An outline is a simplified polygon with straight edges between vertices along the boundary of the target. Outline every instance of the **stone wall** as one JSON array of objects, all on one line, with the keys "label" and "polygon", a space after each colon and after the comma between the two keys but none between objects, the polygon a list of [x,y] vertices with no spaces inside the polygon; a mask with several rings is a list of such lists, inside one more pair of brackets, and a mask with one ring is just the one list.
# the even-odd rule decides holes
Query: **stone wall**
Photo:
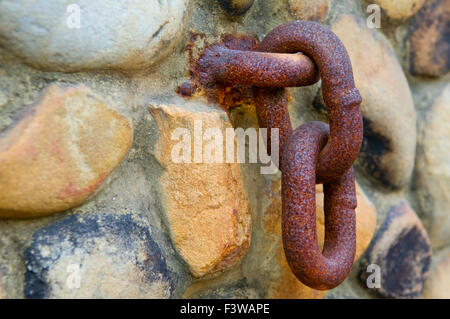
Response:
[{"label": "stone wall", "polygon": [[[146,0],[112,1],[0,0],[0,298],[418,298],[450,298],[450,74],[450,0],[314,0],[184,0],[156,1]],[[178,94],[190,77],[191,64],[204,42],[212,43],[227,34],[252,34],[260,39],[273,28],[292,19],[315,20],[329,27],[343,41],[352,62],[356,86],[363,97],[364,141],[355,166],[357,182],[357,257],[349,277],[337,288],[323,292],[306,287],[295,278],[285,260],[281,238],[281,174],[261,175],[259,163],[175,164],[170,157],[175,143],[170,136],[179,126],[193,133],[198,120],[207,128],[258,127],[253,103],[238,99],[228,110],[207,98],[200,89],[188,98]],[[307,87],[289,88],[289,108],[294,128],[310,120],[328,121],[319,83]],[[323,187],[317,186],[317,225],[319,244],[323,246]],[[367,9],[371,3],[381,7],[380,28],[368,28],[373,12]],[[371,263],[380,267],[381,286],[369,288]]]}]

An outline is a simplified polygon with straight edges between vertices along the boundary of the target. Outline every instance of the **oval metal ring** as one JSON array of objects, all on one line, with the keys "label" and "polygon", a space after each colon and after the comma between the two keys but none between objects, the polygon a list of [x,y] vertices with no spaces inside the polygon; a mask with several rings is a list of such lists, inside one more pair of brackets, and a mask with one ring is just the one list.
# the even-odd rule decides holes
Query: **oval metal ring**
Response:
[{"label": "oval metal ring", "polygon": [[352,266],[355,254],[356,244],[356,225],[355,212],[356,204],[355,181],[352,167],[343,176],[334,182],[324,184],[325,238],[323,252],[321,252],[317,239],[316,226],[316,208],[315,201],[316,167],[320,151],[327,142],[329,129],[327,124],[320,122],[309,122],[297,128],[289,137],[283,149],[282,176],[282,229],[284,249],[288,263],[293,272],[299,280],[310,287],[320,290],[332,289],[341,283],[347,276]]},{"label": "oval metal ring", "polygon": [[[317,167],[317,178],[321,183],[330,182],[339,178],[351,167],[359,152],[363,136],[363,123],[360,109],[361,97],[358,91],[355,87],[350,59],[343,44],[332,31],[318,23],[310,21],[301,21],[297,20],[280,25],[268,33],[258,46],[258,51],[278,53],[292,53],[301,52],[311,58],[317,66],[322,80],[322,94],[327,108],[330,127],[330,136],[326,145],[321,152]],[[267,104],[280,104],[274,98],[269,97],[265,89],[257,88],[255,99],[262,101],[263,107]],[[263,118],[261,127],[266,127]],[[269,99],[270,103],[263,103]]]}]

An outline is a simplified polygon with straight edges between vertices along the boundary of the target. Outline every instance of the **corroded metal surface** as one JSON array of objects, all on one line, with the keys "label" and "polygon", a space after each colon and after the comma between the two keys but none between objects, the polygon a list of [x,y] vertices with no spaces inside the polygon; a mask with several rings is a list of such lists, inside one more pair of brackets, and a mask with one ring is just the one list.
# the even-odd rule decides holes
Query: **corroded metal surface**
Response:
[{"label": "corroded metal surface", "polygon": [[[352,165],[359,151],[363,135],[362,115],[359,106],[362,100],[354,84],[352,69],[348,54],[339,39],[327,28],[315,22],[303,21],[293,21],[282,25],[271,31],[257,47],[253,44],[248,50],[239,50],[221,43],[207,47],[197,63],[196,74],[201,84],[210,88],[218,83],[232,85],[251,85],[260,127],[280,129],[280,168],[282,172],[282,219],[283,241],[287,261],[297,278],[314,289],[330,289],[336,287],[347,277],[354,259],[356,243],[355,216],[356,198]],[[317,68],[321,76],[323,97],[327,108],[330,125],[318,122],[310,122],[293,131],[288,111],[285,87],[310,85],[318,80]],[[317,242],[315,207],[315,183],[324,183],[325,205],[325,243],[322,253]],[[266,146],[271,146],[269,137]]]},{"label": "corroded metal surface", "polygon": [[284,250],[290,267],[299,280],[310,287],[321,290],[334,288],[346,278],[352,266],[356,247],[355,226],[355,218],[356,198],[353,169],[349,169],[344,175],[334,182],[324,184],[325,238],[323,252],[321,252],[318,244],[316,230],[316,209],[315,200],[316,166],[319,157],[319,153],[328,140],[328,125],[321,122],[309,122],[299,127],[289,136],[283,149],[282,184],[282,229]]},{"label": "corroded metal surface", "polygon": [[283,157],[281,150],[285,142],[292,132],[292,127],[287,104],[285,89],[273,88],[263,88],[253,87],[256,109],[259,125],[262,128],[267,128],[267,140],[266,145],[268,154],[271,154],[271,137],[272,135],[271,128],[279,128],[279,167],[282,167]]},{"label": "corroded metal surface", "polygon": [[[352,165],[357,156],[362,143],[363,133],[362,115],[359,106],[361,102],[361,97],[354,84],[351,62],[344,46],[334,33],[327,28],[315,22],[305,21],[292,21],[277,27],[267,34],[258,47],[258,51],[293,53],[300,51],[313,59],[319,70],[322,80],[322,94],[327,108],[330,127],[330,138],[320,155],[317,170],[318,183],[328,182],[336,179],[343,175]],[[259,93],[265,94],[260,89]]]},{"label": "corroded metal surface", "polygon": [[289,87],[311,85],[319,80],[318,73],[315,65],[309,58],[302,54],[289,54],[260,52],[237,50],[230,49],[221,44],[217,44],[207,47],[197,64],[199,73],[203,83],[207,86],[213,85],[218,82],[225,84],[233,84],[238,83],[242,85],[262,87]]}]

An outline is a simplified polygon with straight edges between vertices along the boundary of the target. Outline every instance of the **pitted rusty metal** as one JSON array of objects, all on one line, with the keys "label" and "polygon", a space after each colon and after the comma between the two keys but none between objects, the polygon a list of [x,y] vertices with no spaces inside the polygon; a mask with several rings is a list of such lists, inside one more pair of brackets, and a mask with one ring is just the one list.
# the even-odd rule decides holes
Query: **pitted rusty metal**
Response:
[{"label": "pitted rusty metal", "polygon": [[[314,60],[319,70],[322,80],[322,94],[327,108],[330,127],[330,137],[327,144],[321,152],[317,167],[317,175],[318,183],[330,182],[342,176],[352,165],[360,149],[363,136],[363,127],[362,116],[359,106],[361,102],[359,91],[355,88],[351,63],[344,46],[334,33],[318,23],[309,21],[291,21],[271,30],[261,42],[257,49],[259,51],[293,53],[300,51]],[[259,90],[258,94],[265,94],[264,91]]]},{"label": "pitted rusty metal", "polygon": [[[359,107],[361,98],[354,84],[352,69],[349,57],[342,43],[329,29],[315,22],[303,21],[292,21],[273,29],[258,46],[248,50],[239,50],[218,44],[207,48],[197,63],[197,70],[201,83],[208,87],[217,83],[251,85],[260,127],[280,130],[280,168],[282,172],[282,225],[284,250],[291,269],[300,281],[315,289],[331,289],[340,284],[348,275],[354,259],[356,243],[355,216],[356,198],[352,165],[359,151],[363,135],[362,115]],[[317,81],[319,73],[321,75],[323,96],[327,108],[330,125],[318,122],[309,122],[293,131],[288,110],[285,87],[310,85]],[[325,203],[325,243],[322,253],[317,242],[315,207],[315,183],[324,183]],[[270,154],[270,135],[269,131],[266,145]]]},{"label": "pitted rusty metal", "polygon": [[282,147],[287,139],[292,133],[292,127],[288,109],[285,89],[275,88],[263,88],[253,87],[254,96],[259,125],[262,128],[267,128],[267,136],[266,145],[268,154],[271,154],[271,137],[272,135],[271,128],[279,128],[279,167],[281,167],[283,160]]},{"label": "pitted rusty metal", "polygon": [[282,179],[282,229],[284,250],[289,264],[296,277],[303,283],[315,289],[321,290],[334,288],[346,278],[352,266],[356,248],[355,221],[356,196],[353,169],[351,168],[336,181],[324,184],[325,238],[323,252],[321,252],[318,244],[316,230],[316,208],[315,201],[316,167],[320,152],[327,143],[329,130],[327,124],[320,122],[309,122],[295,129],[287,140],[282,150],[283,154]]},{"label": "pitted rusty metal", "polygon": [[207,48],[197,63],[199,72],[203,82],[207,86],[214,85],[218,82],[225,84],[234,84],[238,83],[242,85],[262,87],[289,87],[311,85],[319,80],[318,73],[315,64],[307,57],[300,53],[296,54],[270,53],[238,50],[230,49],[221,44],[216,44]]}]

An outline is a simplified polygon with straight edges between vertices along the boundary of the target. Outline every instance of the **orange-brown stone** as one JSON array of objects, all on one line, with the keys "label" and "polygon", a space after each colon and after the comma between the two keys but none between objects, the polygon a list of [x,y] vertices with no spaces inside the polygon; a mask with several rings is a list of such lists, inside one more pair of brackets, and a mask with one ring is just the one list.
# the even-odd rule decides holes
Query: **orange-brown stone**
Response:
[{"label": "orange-brown stone", "polygon": [[291,10],[295,17],[301,20],[311,20],[315,21],[322,22],[327,18],[329,11],[330,4],[331,0],[289,0],[289,5]]},{"label": "orange-brown stone", "polygon": [[450,29],[450,0],[433,0],[427,2],[412,20],[411,24],[410,51],[410,72],[415,75],[421,75],[437,77],[444,75],[450,71],[450,41],[449,37]]},{"label": "orange-brown stone", "polygon": [[161,179],[161,184],[164,195],[164,212],[174,245],[188,265],[193,275],[199,277],[227,269],[239,262],[247,251],[250,242],[251,226],[251,217],[243,184],[243,180],[239,163],[177,163],[172,160],[172,151],[179,140],[172,140],[172,134],[176,128],[187,128],[193,140],[203,136],[196,136],[194,130],[194,121],[201,121],[203,129],[212,128],[219,128],[225,139],[225,128],[232,128],[225,111],[203,106],[193,106],[189,108],[179,105],[151,105],[150,110],[160,130],[160,139],[156,147],[156,157],[164,169]]},{"label": "orange-brown stone", "polygon": [[38,101],[26,111],[20,121],[3,133],[0,139],[0,217],[17,218],[36,217],[66,210],[81,204],[96,191],[105,179],[121,161],[133,141],[131,125],[125,117],[110,109],[85,86],[67,87],[51,85],[42,94]]},{"label": "orange-brown stone", "polygon": [[[294,275],[289,266],[285,257],[281,240],[276,249],[276,255],[275,259],[279,261],[279,278],[271,283],[268,290],[267,298],[312,299],[322,298],[325,295],[326,291],[315,290],[301,283]],[[376,224],[376,208],[366,197],[357,183],[356,188],[358,205],[356,209],[356,251],[355,260],[357,260],[369,245],[375,230]],[[265,232],[273,233],[281,237],[281,203],[280,199],[276,197],[266,211]],[[324,242],[324,210],[323,201],[324,197],[322,185],[316,185],[316,216],[317,234],[319,245],[322,249]]]}]

